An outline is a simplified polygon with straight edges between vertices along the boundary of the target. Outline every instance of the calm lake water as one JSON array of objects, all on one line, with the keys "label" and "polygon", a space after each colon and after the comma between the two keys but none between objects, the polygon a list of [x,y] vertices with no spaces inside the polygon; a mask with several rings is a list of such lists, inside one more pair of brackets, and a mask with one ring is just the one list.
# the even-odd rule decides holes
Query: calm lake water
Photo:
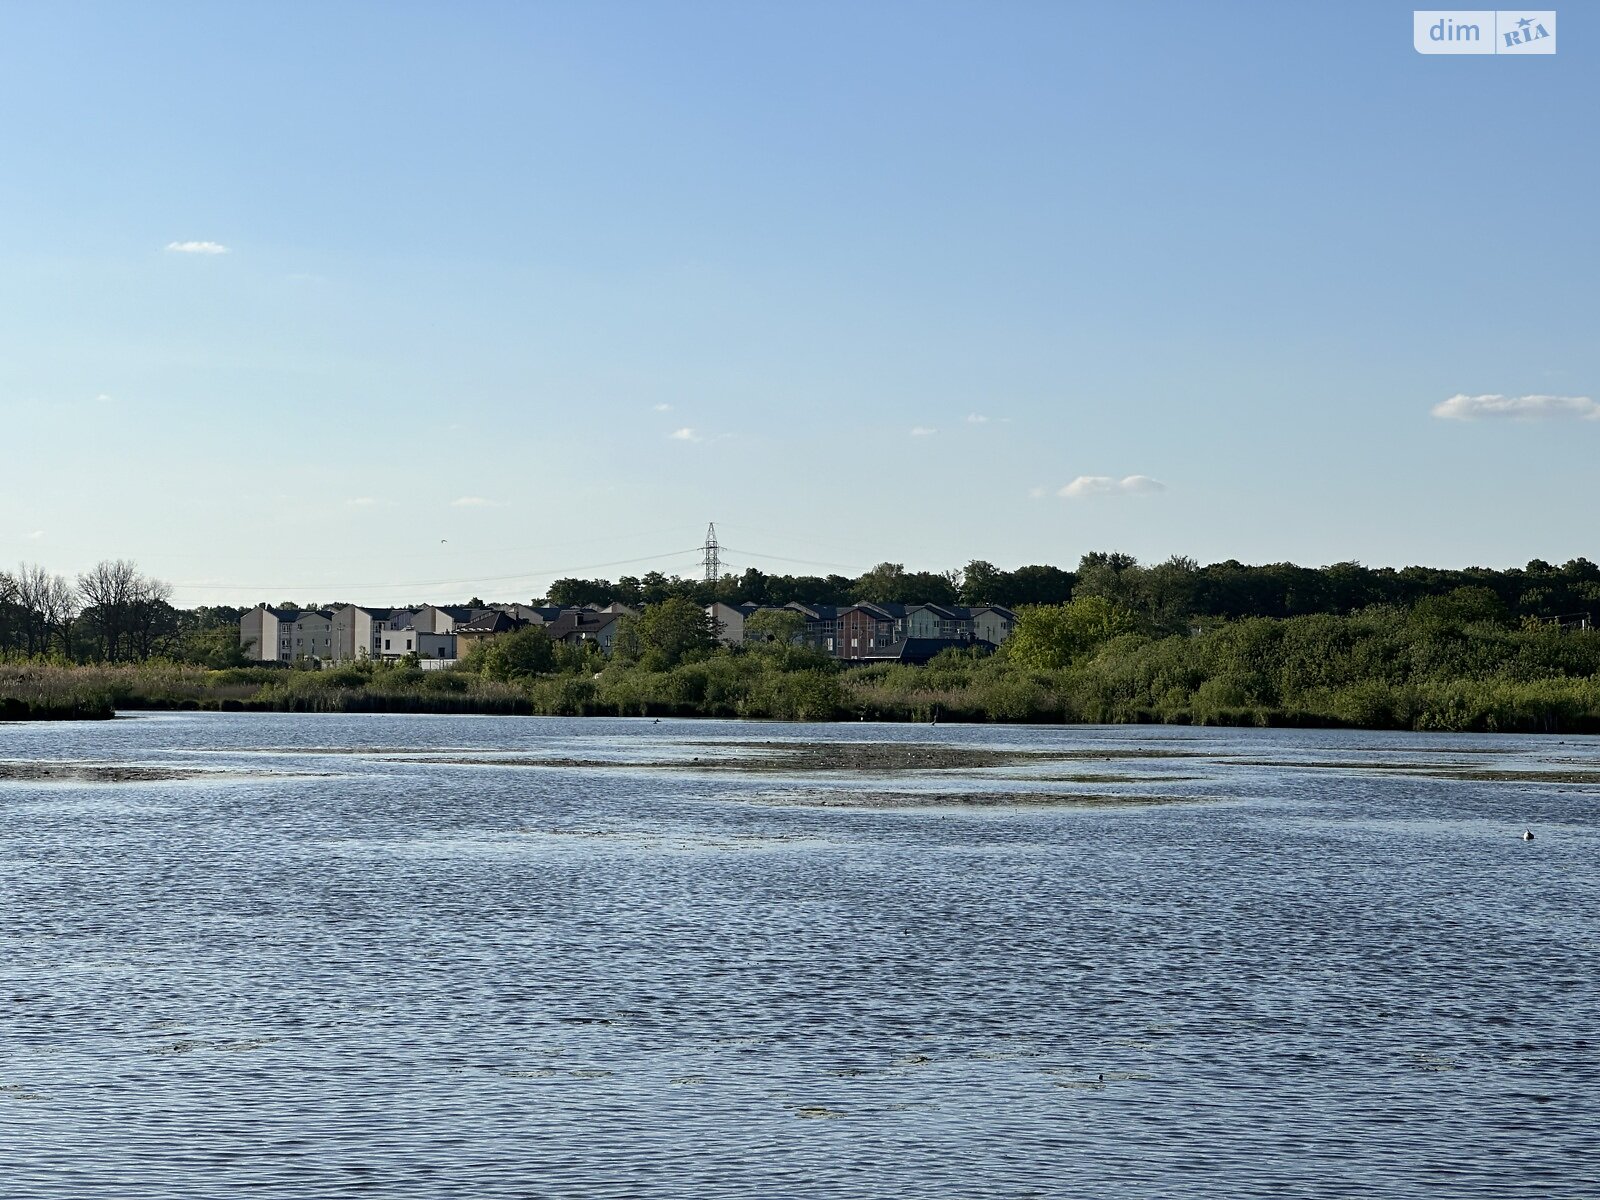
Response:
[{"label": "calm lake water", "polygon": [[[0,759],[206,770],[204,778],[0,780],[0,1193],[9,1198],[110,1196],[831,1197],[1563,1197],[1600,1195],[1600,742],[1590,739],[1141,728],[1002,728],[494,718],[181,714],[72,725],[0,726]],[[1096,751],[1071,762],[903,775],[725,772],[722,742],[766,738]],[[991,791],[1175,800],[1179,803],[836,808],[820,800]],[[614,765],[516,766],[525,755]]]}]

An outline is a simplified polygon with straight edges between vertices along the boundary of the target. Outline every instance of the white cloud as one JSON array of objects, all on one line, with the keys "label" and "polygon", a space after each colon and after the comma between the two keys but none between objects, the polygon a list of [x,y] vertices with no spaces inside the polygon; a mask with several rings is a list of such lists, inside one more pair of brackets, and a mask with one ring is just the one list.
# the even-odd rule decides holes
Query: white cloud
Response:
[{"label": "white cloud", "polygon": [[45,531],[41,530],[34,530],[27,535],[29,540],[37,540],[43,538],[45,535]]},{"label": "white cloud", "polygon": [[364,496],[349,499],[346,501],[347,505],[354,507],[371,507],[377,504],[376,498]]},{"label": "white cloud", "polygon": [[1541,395],[1510,396],[1458,394],[1434,406],[1431,411],[1433,416],[1442,419],[1473,420],[1483,418],[1539,419],[1557,417],[1575,417],[1583,419],[1600,419],[1600,404],[1588,397]]},{"label": "white cloud", "polygon": [[111,402],[113,398],[110,394],[104,393],[100,393],[95,396],[95,400],[98,402],[105,403]]},{"label": "white cloud", "polygon": [[1057,495],[1063,498],[1079,498],[1095,495],[1104,495],[1116,493],[1145,494],[1166,491],[1165,485],[1147,475],[1130,475],[1120,479],[1106,476],[1086,476],[1078,477],[1058,490]]},{"label": "white cloud", "polygon": [[1166,486],[1154,478],[1144,475],[1130,475],[1122,479],[1118,486],[1120,490],[1127,492],[1145,494],[1161,492],[1166,490]]},{"label": "white cloud", "polygon": [[500,507],[502,502],[478,496],[462,496],[450,502],[453,507]]},{"label": "white cloud", "polygon": [[1113,478],[1101,476],[1080,476],[1058,490],[1057,494],[1064,498],[1073,498],[1096,494],[1103,494],[1114,490],[1116,482]]},{"label": "white cloud", "polygon": [[967,416],[966,421],[971,424],[987,424],[992,419],[986,415],[977,413],[972,413]]},{"label": "white cloud", "polygon": [[176,241],[168,243],[165,248],[169,252],[190,254],[217,255],[229,253],[229,248],[225,245],[212,241],[192,240],[190,241]]},{"label": "white cloud", "polygon": [[936,428],[923,426],[915,426],[910,431],[910,436],[915,437],[925,437],[935,435],[938,431]]},{"label": "white cloud", "polygon": [[670,412],[674,409],[670,403],[658,403],[653,406],[653,411],[663,413]]},{"label": "white cloud", "polygon": [[1028,494],[1031,499],[1042,499],[1047,495],[1048,489],[1041,486],[1030,487]]},{"label": "white cloud", "polygon": [[703,440],[702,436],[695,430],[689,427],[684,427],[674,431],[668,435],[669,439],[690,442],[699,442]]}]

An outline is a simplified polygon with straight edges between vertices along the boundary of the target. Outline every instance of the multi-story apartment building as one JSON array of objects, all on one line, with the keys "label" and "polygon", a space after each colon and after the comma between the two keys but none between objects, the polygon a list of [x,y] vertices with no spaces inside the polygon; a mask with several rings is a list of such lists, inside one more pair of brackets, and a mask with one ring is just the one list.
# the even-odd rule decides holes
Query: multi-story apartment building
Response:
[{"label": "multi-story apartment building", "polygon": [[259,661],[293,662],[298,659],[330,660],[333,656],[333,613],[328,610],[279,609],[262,604],[242,615],[240,622],[241,644],[249,655]]},{"label": "multi-story apartment building", "polygon": [[262,604],[242,614],[240,621],[240,643],[244,654],[258,661],[288,661],[292,658],[293,624],[299,613],[295,610],[282,610]]},{"label": "multi-story apartment building", "polygon": [[409,615],[409,610],[348,605],[333,611],[333,661],[345,661],[382,657],[382,635],[397,620],[403,624]]}]

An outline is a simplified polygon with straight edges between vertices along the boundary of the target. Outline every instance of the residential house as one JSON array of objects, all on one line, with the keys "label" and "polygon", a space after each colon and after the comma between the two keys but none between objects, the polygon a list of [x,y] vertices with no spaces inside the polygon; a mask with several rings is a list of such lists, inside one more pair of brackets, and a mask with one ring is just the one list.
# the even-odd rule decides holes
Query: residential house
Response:
[{"label": "residential house", "polygon": [[1008,637],[1014,623],[1014,613],[998,606],[972,607],[924,603],[904,606],[904,616],[896,624],[896,638],[934,638],[955,639],[968,638],[987,641],[997,645]]},{"label": "residential house", "polygon": [[457,623],[469,621],[488,610],[461,606],[439,606],[425,604],[416,610],[411,623],[412,628],[422,632],[437,634],[448,634],[453,632]]},{"label": "residential house", "polygon": [[897,604],[867,604],[863,603],[839,610],[836,621],[837,630],[835,656],[844,659],[859,659],[869,650],[886,646],[896,640],[896,625],[905,617],[905,606]]},{"label": "residential house", "polygon": [[821,604],[809,605],[794,600],[783,606],[787,610],[799,613],[806,622],[802,637],[802,644],[831,655],[836,654],[839,641],[838,618],[841,610],[838,606]]},{"label": "residential house", "polygon": [[492,608],[514,618],[530,623],[542,625],[555,620],[563,610],[555,606],[534,606],[512,603],[514,604],[493,604]]},{"label": "residential house", "polygon": [[382,636],[383,645],[382,658],[389,661],[399,660],[410,654],[429,659],[452,660],[457,658],[455,634],[439,634],[408,628],[386,630]]},{"label": "residential house", "polygon": [[716,638],[724,645],[733,646],[742,644],[745,638],[745,621],[763,607],[752,603],[734,605],[723,602],[716,602],[707,606],[705,611],[712,621]]},{"label": "residential house", "polygon": [[1015,626],[1016,614],[1008,608],[997,606],[986,606],[968,609],[973,634],[976,639],[989,642],[998,646],[1010,636]]},{"label": "residential house", "polygon": [[965,609],[929,603],[906,605],[904,616],[897,624],[896,634],[902,638],[959,638],[963,633],[970,632],[970,623]]},{"label": "residential house", "polygon": [[545,626],[547,634],[556,642],[570,645],[595,644],[605,655],[610,653],[620,618],[618,614],[582,609],[567,609],[559,617]]},{"label": "residential house", "polygon": [[494,638],[526,628],[543,626],[545,622],[525,619],[500,610],[483,613],[469,621],[456,624],[454,630],[459,655],[464,658],[474,647]]}]

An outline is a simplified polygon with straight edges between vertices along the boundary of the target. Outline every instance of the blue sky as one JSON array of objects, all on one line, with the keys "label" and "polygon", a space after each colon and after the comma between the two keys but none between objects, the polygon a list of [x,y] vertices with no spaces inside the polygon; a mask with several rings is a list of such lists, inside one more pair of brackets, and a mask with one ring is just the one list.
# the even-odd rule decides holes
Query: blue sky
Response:
[{"label": "blue sky", "polygon": [[1411,47],[1411,8],[1388,4],[767,4],[64,4],[0,7],[0,410],[9,443],[0,476],[0,562],[38,561],[67,574],[119,555],[177,583],[180,603],[536,596],[556,574],[691,573],[706,522],[715,519],[734,569],[855,573],[883,559],[939,570],[981,556],[1008,568],[1112,548],[1155,559],[1508,565],[1600,553],[1593,497],[1600,437],[1596,278],[1597,8],[1559,8],[1560,53],[1537,58],[1420,56]]}]

